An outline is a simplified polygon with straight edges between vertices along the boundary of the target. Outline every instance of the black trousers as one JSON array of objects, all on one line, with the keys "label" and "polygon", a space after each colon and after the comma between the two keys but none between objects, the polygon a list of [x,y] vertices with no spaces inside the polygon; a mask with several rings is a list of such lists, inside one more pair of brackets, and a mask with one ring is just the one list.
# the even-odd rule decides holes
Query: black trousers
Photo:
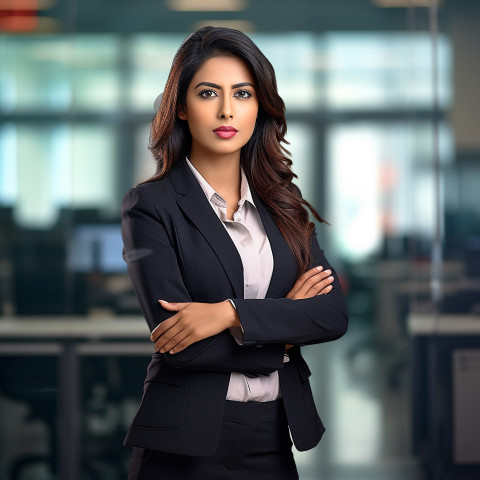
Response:
[{"label": "black trousers", "polygon": [[134,448],[128,480],[240,480],[299,480],[291,448],[292,444],[285,415],[282,400],[269,402],[242,402],[226,401],[226,405],[220,441],[216,453],[210,457],[196,457],[172,454],[141,448]]}]

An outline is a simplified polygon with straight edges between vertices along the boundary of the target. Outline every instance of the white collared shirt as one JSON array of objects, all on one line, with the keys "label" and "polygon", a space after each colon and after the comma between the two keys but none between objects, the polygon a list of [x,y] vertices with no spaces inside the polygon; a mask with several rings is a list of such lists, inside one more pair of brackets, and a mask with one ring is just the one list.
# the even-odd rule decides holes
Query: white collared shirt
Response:
[{"label": "white collared shirt", "polygon": [[[238,209],[233,216],[233,220],[227,219],[227,202],[208,183],[187,158],[187,163],[199,183],[215,213],[219,217],[236,247],[243,265],[244,281],[244,299],[260,299],[265,298],[270,282],[273,270],[273,257],[269,241],[259,214],[253,200],[246,176],[241,168],[241,198],[238,204]],[[263,375],[255,378],[251,378],[236,372],[231,373],[230,381],[226,399],[237,401],[257,401],[262,402],[275,400],[281,396],[277,370],[269,375]],[[232,332],[237,342],[241,343],[241,332],[240,328]]]}]

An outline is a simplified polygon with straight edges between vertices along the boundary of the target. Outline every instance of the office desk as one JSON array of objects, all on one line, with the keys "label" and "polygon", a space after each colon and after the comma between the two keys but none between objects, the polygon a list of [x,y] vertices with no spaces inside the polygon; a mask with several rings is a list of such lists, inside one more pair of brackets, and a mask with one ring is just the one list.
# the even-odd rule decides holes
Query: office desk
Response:
[{"label": "office desk", "polygon": [[433,480],[450,478],[471,480],[480,478],[480,418],[479,414],[480,398],[480,316],[470,315],[429,315],[411,314],[408,319],[408,326],[412,341],[412,386],[414,450],[420,456]]},{"label": "office desk", "polygon": [[79,390],[80,358],[86,356],[125,356],[132,355],[150,357],[154,352],[153,346],[149,340],[149,331],[143,317],[32,317],[10,318],[0,317],[0,356],[24,356],[31,357],[49,355],[59,356],[59,380],[58,403],[59,407],[58,438],[58,479],[78,480],[80,476],[80,463],[79,450],[80,431],[79,418],[81,409]]},{"label": "office desk", "polygon": [[112,317],[106,316],[90,317],[66,316],[58,317],[22,317],[17,318],[11,317],[0,317],[0,340],[37,339],[60,339],[65,338],[72,339],[95,340],[107,338],[114,339],[131,339],[148,340],[148,328],[143,317]]}]

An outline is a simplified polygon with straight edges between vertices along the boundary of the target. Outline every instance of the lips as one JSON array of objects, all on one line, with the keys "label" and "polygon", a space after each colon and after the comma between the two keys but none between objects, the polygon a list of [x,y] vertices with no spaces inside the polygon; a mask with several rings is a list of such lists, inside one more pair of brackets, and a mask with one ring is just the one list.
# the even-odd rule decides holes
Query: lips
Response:
[{"label": "lips", "polygon": [[238,130],[233,127],[229,126],[221,126],[212,131],[216,134],[216,135],[222,138],[226,139],[231,138],[236,135],[237,132],[238,134]]}]

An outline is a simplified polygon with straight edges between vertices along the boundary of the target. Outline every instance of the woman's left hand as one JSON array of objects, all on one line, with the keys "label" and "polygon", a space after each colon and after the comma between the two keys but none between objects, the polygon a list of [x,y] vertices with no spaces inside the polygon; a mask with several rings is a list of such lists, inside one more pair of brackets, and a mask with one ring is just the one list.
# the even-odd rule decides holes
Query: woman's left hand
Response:
[{"label": "woman's left hand", "polygon": [[201,340],[215,335],[231,327],[240,325],[239,319],[235,309],[228,300],[217,303],[199,303],[195,302],[179,303],[175,303],[159,300],[159,302],[164,309],[177,313],[160,324],[152,331],[150,339],[155,343],[155,350],[164,353],[168,352],[172,354],[180,352],[192,344]]}]

